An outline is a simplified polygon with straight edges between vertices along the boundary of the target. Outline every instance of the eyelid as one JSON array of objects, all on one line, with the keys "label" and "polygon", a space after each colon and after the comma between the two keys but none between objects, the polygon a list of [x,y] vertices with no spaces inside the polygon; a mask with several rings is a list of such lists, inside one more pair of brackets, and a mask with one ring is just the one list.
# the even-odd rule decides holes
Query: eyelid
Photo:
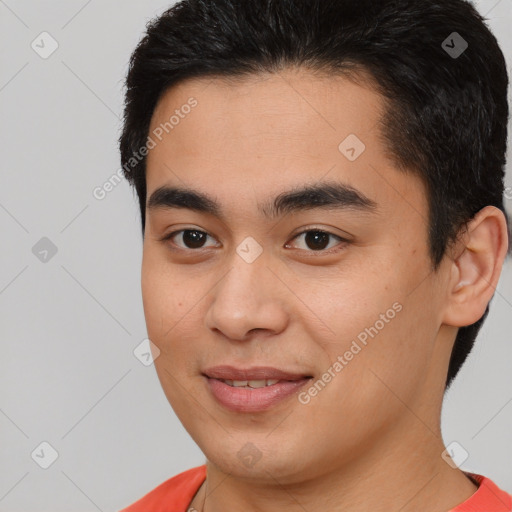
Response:
[{"label": "eyelid", "polygon": [[292,235],[292,239],[304,233],[312,231],[316,231],[328,234],[346,241],[350,242],[353,236],[348,233],[344,232],[338,229],[338,231],[341,231],[341,234],[337,234],[330,229],[334,229],[334,228],[316,225],[309,225],[305,227],[301,227],[299,231]]},{"label": "eyelid", "polygon": [[[344,245],[352,240],[346,237],[338,235],[322,227],[316,226],[307,226],[300,231],[294,234],[290,239],[291,242],[302,235],[312,232],[319,232],[338,239],[340,243],[329,249],[322,249],[317,251],[305,249],[299,249],[300,251],[313,254],[324,255],[330,254],[338,251],[337,247],[340,245]],[[175,230],[158,239],[161,242],[166,242],[178,234],[187,231],[195,231],[206,234],[209,238],[215,238],[205,230],[193,227],[185,227],[178,230]],[[210,248],[212,246],[203,247],[196,249],[184,248],[177,245],[177,250],[196,252],[200,252],[201,250]],[[285,247],[289,247],[290,243],[286,242]]]}]

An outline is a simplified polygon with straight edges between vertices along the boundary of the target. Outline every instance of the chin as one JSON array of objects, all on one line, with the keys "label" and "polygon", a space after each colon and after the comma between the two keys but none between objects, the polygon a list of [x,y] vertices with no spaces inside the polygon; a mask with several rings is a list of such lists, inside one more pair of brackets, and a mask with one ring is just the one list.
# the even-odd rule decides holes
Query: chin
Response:
[{"label": "chin", "polygon": [[281,483],[291,483],[300,482],[300,478],[308,478],[314,461],[307,458],[302,450],[295,448],[303,444],[297,442],[287,447],[277,435],[272,442],[268,437],[268,432],[260,435],[248,435],[243,432],[231,436],[227,435],[223,437],[222,441],[215,437],[209,437],[205,443],[197,443],[205,455],[209,463],[222,472],[241,479],[249,479],[253,482],[269,483],[277,480]]}]

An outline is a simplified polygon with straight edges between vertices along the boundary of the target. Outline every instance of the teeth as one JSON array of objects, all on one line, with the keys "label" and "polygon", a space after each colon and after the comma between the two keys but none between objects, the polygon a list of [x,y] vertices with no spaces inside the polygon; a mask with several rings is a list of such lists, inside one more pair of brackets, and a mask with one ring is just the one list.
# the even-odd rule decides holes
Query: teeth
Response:
[{"label": "teeth", "polygon": [[250,380],[249,382],[249,386],[253,388],[261,388],[266,386],[266,381],[264,380]]},{"label": "teeth", "polygon": [[247,381],[227,380],[222,380],[227,384],[234,387],[239,387],[255,389],[273,385],[280,381],[277,379],[268,379],[264,380],[251,380]]}]

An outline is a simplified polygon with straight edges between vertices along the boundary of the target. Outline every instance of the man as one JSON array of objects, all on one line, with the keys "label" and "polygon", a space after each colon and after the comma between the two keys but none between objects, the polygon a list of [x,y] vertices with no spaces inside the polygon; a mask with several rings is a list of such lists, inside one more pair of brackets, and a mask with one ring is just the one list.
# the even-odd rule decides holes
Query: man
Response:
[{"label": "man", "polygon": [[207,464],[173,477],[124,510],[128,512],[241,511],[468,511],[503,512],[512,510],[512,497],[482,475],[465,474],[459,467],[463,446],[444,446],[439,421],[443,396],[470,351],[496,287],[508,247],[508,226],[502,203],[508,113],[506,66],[498,44],[472,5],[464,0],[185,0],[154,20],[132,56],[127,81],[125,123],[120,141],[123,169],[139,195],[144,239],[142,277],[144,311],[158,376],[173,410],[207,458]]}]

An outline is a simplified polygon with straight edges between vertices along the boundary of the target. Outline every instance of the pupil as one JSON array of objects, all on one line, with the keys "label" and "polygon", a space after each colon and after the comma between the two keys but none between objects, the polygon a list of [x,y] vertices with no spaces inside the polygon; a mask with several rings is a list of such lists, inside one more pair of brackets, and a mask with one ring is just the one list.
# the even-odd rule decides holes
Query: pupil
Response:
[{"label": "pupil", "polygon": [[[320,250],[324,248],[328,245],[328,239],[329,235],[327,233],[319,231],[309,231],[306,235],[306,244],[311,248]],[[319,248],[318,244],[319,239],[321,239]],[[312,241],[313,247],[309,246]],[[322,241],[325,242],[326,243],[322,243]]]},{"label": "pupil", "polygon": [[205,233],[195,230],[185,230],[183,234],[183,240],[185,244],[190,248],[200,248],[204,242]]}]

